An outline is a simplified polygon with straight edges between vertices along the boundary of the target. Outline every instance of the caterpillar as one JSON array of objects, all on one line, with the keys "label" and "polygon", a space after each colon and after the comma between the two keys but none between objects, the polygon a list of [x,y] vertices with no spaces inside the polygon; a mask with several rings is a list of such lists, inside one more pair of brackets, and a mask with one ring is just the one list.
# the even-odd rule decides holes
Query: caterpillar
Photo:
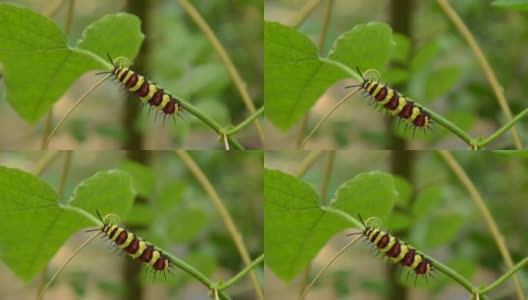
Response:
[{"label": "caterpillar", "polygon": [[356,68],[363,81],[361,84],[348,86],[344,88],[360,87],[375,100],[378,105],[395,116],[397,115],[400,119],[405,119],[407,123],[415,127],[415,129],[420,127],[424,129],[429,128],[432,123],[431,117],[429,113],[423,110],[423,108],[397,91],[384,85],[377,81],[370,80],[364,77],[358,66]]},{"label": "caterpillar", "polygon": [[165,278],[167,270],[172,274],[169,268],[173,266],[169,258],[162,251],[157,249],[156,247],[135,234],[115,224],[106,223],[97,210],[96,212],[103,225],[101,228],[87,231],[99,231],[104,234],[107,238],[113,242],[133,259],[137,259],[140,261],[145,263],[149,266],[156,272],[164,272]]},{"label": "caterpillar", "polygon": [[126,67],[120,67],[115,64],[109,53],[107,53],[109,59],[113,66],[113,70],[111,71],[96,73],[99,74],[112,74],[128,91],[132,92],[140,98],[143,103],[148,103],[151,107],[155,107],[165,115],[170,115],[179,114],[182,110],[180,100],[148,80],[143,76]]},{"label": "caterpillar", "polygon": [[399,239],[379,229],[367,225],[359,215],[360,220],[364,226],[364,230],[359,233],[353,233],[347,235],[361,234],[382,253],[387,256],[390,262],[395,263],[400,263],[402,267],[406,267],[414,272],[416,276],[415,283],[418,276],[423,276],[427,279],[428,276],[433,276],[432,273],[434,271],[432,262],[423,255],[417,252],[416,250],[400,241]]}]

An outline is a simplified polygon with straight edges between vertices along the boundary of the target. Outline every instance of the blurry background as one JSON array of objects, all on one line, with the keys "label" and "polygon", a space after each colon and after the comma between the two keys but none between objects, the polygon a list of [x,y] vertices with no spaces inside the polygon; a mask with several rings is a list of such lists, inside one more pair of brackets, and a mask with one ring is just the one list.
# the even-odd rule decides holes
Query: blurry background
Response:
[{"label": "blurry background", "polygon": [[[70,45],[74,46],[87,25],[107,15],[125,11],[137,15],[141,19],[145,38],[141,52],[134,62],[132,68],[175,95],[188,101],[223,126],[239,123],[250,115],[247,111],[223,64],[203,34],[176,1],[165,0],[153,1],[132,0],[128,1],[93,1],[75,1],[71,31],[68,35]],[[154,114],[147,116],[148,108],[142,108],[135,121],[124,121],[125,115],[134,118],[139,110],[140,100],[134,96],[127,98],[121,90],[121,84],[112,79],[95,89],[73,113],[57,133],[50,144],[51,149],[73,149],[81,147],[92,149],[209,149],[223,147],[216,139],[216,133],[189,113],[182,113],[183,119],[178,117],[175,124],[169,117],[163,126],[163,118],[154,119]],[[210,26],[227,52],[245,82],[247,89],[257,108],[263,105],[262,88],[263,65],[262,42],[262,0],[234,0],[230,1],[192,1],[195,7]],[[0,79],[0,149],[39,149],[46,117],[33,125],[26,124],[7,103],[4,85]],[[54,126],[72,106],[78,98],[102,77],[90,72],[81,77],[54,106]],[[248,148],[260,148],[260,142],[254,126],[250,126],[236,135],[237,139]],[[9,2],[28,7],[41,14],[61,1],[40,1],[18,0]],[[69,0],[64,2],[52,18],[60,27],[64,28]]]},{"label": "blurry background", "polygon": [[[142,227],[136,231],[142,237],[193,266],[213,281],[227,280],[245,267],[231,237],[208,196],[180,159],[173,152],[149,151],[150,163],[146,165],[126,159],[124,151],[73,151],[62,203],[66,203],[77,184],[98,172],[117,168],[129,172],[135,180],[135,188],[138,192],[136,203],[128,217],[120,216],[122,224],[132,228]],[[145,265],[124,255],[117,255],[107,240],[98,238],[89,244],[71,261],[48,291],[43,299],[208,299],[208,290],[195,279],[177,268],[172,270],[175,276],[158,274],[154,283],[152,273],[144,275]],[[248,151],[200,151],[188,152],[202,170],[218,193],[235,222],[251,257],[256,258],[263,253],[262,173],[263,157],[262,152]],[[29,283],[24,283],[0,261],[0,299],[36,299],[39,275]],[[0,165],[31,172],[45,152],[0,152]],[[71,237],[59,250],[49,265],[46,282],[80,245],[90,237],[91,233],[79,232]],[[59,185],[65,153],[61,152],[40,177],[56,189]],[[247,275],[227,292],[234,299],[255,299],[255,291]],[[124,280],[125,276],[139,276],[143,285],[138,287],[131,282]],[[126,263],[139,268],[138,273],[126,274]],[[132,298],[125,292],[138,288],[144,292]],[[262,264],[254,269],[262,283]],[[22,229],[31,224],[19,224]]]},{"label": "blurry background", "polygon": [[[504,114],[499,108],[496,98],[473,54],[465,41],[435,1],[398,0],[362,1],[346,1],[336,0],[333,7],[323,53],[326,57],[336,38],[356,25],[375,21],[389,24],[397,34],[394,38],[400,45],[386,70],[381,70],[381,80],[408,96],[438,113],[468,132],[472,136],[489,136],[506,122]],[[528,58],[525,54],[528,38],[528,22],[522,12],[490,6],[490,1],[468,0],[464,1],[449,1],[477,40],[504,90],[505,95],[514,116],[527,107],[525,97],[528,88],[525,82],[528,72]],[[456,136],[437,125],[426,136],[418,129],[414,138],[411,129],[403,136],[403,124],[396,133],[397,120],[375,110],[360,95],[355,95],[337,110],[315,134],[304,149],[332,149],[347,148],[370,149],[466,149],[465,144]],[[322,95],[311,110],[305,137],[339,100],[350,91],[343,88],[357,82],[350,80],[337,82]],[[316,1],[292,0],[266,0],[264,19],[290,25],[305,5]],[[284,133],[268,121],[265,125],[267,149],[294,149],[299,132],[301,122]],[[329,1],[319,1],[319,4],[298,29],[307,35],[317,44]],[[507,133],[487,147],[492,148],[512,148],[512,133]],[[526,141],[526,123],[523,119],[517,126],[522,140]]]},{"label": "blurry background", "polygon": [[[408,181],[409,185],[397,185],[401,197],[409,196],[408,203],[398,202],[383,227],[426,254],[448,265],[474,284],[491,283],[504,274],[507,269],[496,245],[482,216],[464,188],[436,152],[412,151],[336,151],[324,204],[330,202],[339,186],[358,174],[378,170],[388,172]],[[370,252],[371,246],[367,243],[358,241],[339,257],[326,271],[308,293],[307,300],[323,299],[327,300],[348,299],[372,300],[377,299],[468,299],[468,292],[450,278],[439,272],[435,273],[435,279],[428,278],[428,286],[424,279],[419,279],[415,288],[413,273],[406,282],[406,270],[400,275],[400,266],[388,263]],[[515,264],[527,256],[528,239],[526,233],[528,226],[525,213],[528,209],[526,198],[528,194],[528,163],[526,153],[521,157],[495,152],[465,152],[451,152],[474,184],[482,196],[501,232]],[[309,155],[317,158],[302,178],[319,194],[327,167],[330,151],[314,156],[315,151],[292,152],[266,151],[265,168],[280,170],[293,175]],[[267,299],[299,299],[302,274],[291,282],[284,282],[265,267],[265,287]],[[312,268],[306,286],[324,266],[354,237],[346,236],[347,233],[357,232],[357,228],[351,228],[337,234],[326,244],[312,261]],[[493,299],[516,299],[512,281],[508,281],[488,295]],[[526,295],[528,284],[526,267],[518,273]]]}]

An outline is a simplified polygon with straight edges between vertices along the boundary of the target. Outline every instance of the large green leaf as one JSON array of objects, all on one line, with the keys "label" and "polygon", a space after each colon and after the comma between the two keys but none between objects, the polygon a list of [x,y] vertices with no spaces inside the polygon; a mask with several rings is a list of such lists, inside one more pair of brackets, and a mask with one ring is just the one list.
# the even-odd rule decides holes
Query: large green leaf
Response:
[{"label": "large green leaf", "polygon": [[[360,224],[349,215],[356,216],[358,212],[370,216],[378,212],[384,214],[392,207],[396,196],[392,176],[379,172],[361,174],[348,182],[339,189],[336,200],[328,207],[321,206],[318,195],[308,184],[297,178],[279,171],[271,170],[265,170],[264,183],[264,195],[265,233],[264,240],[266,256],[266,264],[275,274],[285,280],[291,280],[303,270],[306,265],[310,262],[329,239],[338,232],[346,228]],[[382,208],[367,208],[366,201],[373,201]]]},{"label": "large green leaf", "polygon": [[[125,14],[120,14],[103,19],[104,26],[96,22],[88,27],[78,48],[68,47],[66,34],[50,19],[36,13],[31,10],[7,4],[0,4],[0,54],[0,61],[4,66],[4,77],[8,100],[18,114],[29,123],[33,123],[43,116],[76,79],[89,70],[111,69],[111,64],[106,61],[106,52],[115,53],[121,55],[136,55],[143,37],[139,29],[139,21],[137,17]],[[100,57],[104,53],[104,59]]]},{"label": "large green leaf", "polygon": [[[16,169],[5,168],[0,166],[0,233],[0,259],[18,276],[27,282],[34,277],[53,256],[62,244],[74,233],[83,228],[101,224],[94,215],[95,204],[100,205],[99,210],[123,213],[119,211],[114,211],[112,207],[125,207],[127,202],[130,207],[134,196],[130,191],[131,184],[129,176],[125,173],[112,171],[99,173],[79,185],[68,205],[59,205],[58,196],[50,186],[40,178]],[[85,209],[91,210],[86,213]]]},{"label": "large green leaf", "polygon": [[343,34],[336,40],[328,58],[320,58],[318,49],[307,36],[293,28],[272,22],[265,22],[264,36],[265,82],[266,115],[274,125],[284,130],[289,128],[297,122],[314,104],[319,97],[336,81],[349,77],[360,79],[358,75],[351,70],[358,66],[364,68],[378,68],[388,61],[393,44],[390,28],[384,24],[378,23],[362,24]]}]

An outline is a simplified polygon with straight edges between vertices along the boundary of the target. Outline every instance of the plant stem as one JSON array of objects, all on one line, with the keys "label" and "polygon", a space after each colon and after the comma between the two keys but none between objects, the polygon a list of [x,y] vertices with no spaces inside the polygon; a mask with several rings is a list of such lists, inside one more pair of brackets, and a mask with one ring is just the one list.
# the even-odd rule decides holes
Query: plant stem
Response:
[{"label": "plant stem", "polygon": [[474,148],[475,144],[474,139],[468,135],[465,131],[460,128],[446,119],[425,107],[421,105],[419,106],[425,111],[431,115],[431,119],[436,123],[442,126],[452,132],[463,140],[470,148]]},{"label": "plant stem", "polygon": [[256,266],[264,261],[264,254],[262,254],[249,265],[236,275],[228,281],[225,283],[219,286],[218,289],[220,291],[224,290],[228,288],[237,282],[242,278],[249,272],[256,267]]},{"label": "plant stem", "polygon": [[[512,114],[504,94],[503,89],[500,85],[494,73],[477,42],[463,21],[456,12],[450,5],[447,0],[437,0],[437,2],[457,28],[466,41],[473,52],[478,62],[482,68],[487,79],[496,96],[498,103],[506,117],[510,122],[512,119]],[[518,150],[522,149],[522,145],[517,131],[515,127],[511,127],[515,145]],[[516,286],[518,296],[522,296],[522,290],[520,286]]]},{"label": "plant stem", "polygon": [[[513,261],[504,241],[503,237],[494,219],[481,196],[473,183],[449,151],[442,150],[444,151],[438,151],[439,155],[443,158],[446,163],[459,179],[462,185],[467,191],[476,206],[479,210],[493,237],[496,243],[500,253],[505,263],[510,269],[513,268]],[[518,276],[514,276],[514,285],[521,287]],[[519,299],[524,299],[522,289],[516,291],[518,292]]]},{"label": "plant stem", "polygon": [[[219,134],[223,134],[223,130],[221,126],[215,121],[197,109],[192,105],[184,100],[180,99],[179,99],[181,107],[186,111],[187,111],[202,121],[211,128],[217,133]],[[236,139],[234,137],[228,136],[229,141],[234,147],[235,148],[239,150],[244,150],[244,147],[240,145]]]},{"label": "plant stem", "polygon": [[527,116],[528,116],[528,109],[525,109],[502,127],[490,136],[484,140],[478,143],[477,144],[479,148],[486,146],[488,144],[493,141],[501,135],[503,134],[521,119]]},{"label": "plant stem", "polygon": [[[176,153],[196,179],[202,187],[215,207],[226,227],[243,261],[247,265],[251,265],[251,260],[248,250],[244,244],[239,231],[229,212],[224,205],[222,200],[204,173],[188,153],[182,150],[177,150]],[[256,294],[258,299],[263,300],[264,297],[256,276],[254,272],[250,272],[250,276],[254,286]]]},{"label": "plant stem", "polygon": [[[163,254],[167,255],[170,259],[171,263],[172,263],[180,269],[187,273],[201,282],[209,289],[212,289],[215,285],[212,281],[203,274],[191,266],[167,252],[163,250]],[[221,291],[218,291],[220,298],[226,300],[231,300],[229,299],[231,298]]]},{"label": "plant stem", "polygon": [[528,257],[526,257],[509,271],[502,276],[497,280],[491,284],[479,291],[479,294],[484,294],[488,293],[497,287],[505,281],[510,277],[514,275],[520,269],[525,265],[528,264]]},{"label": "plant stem", "polygon": [[299,13],[293,18],[294,19],[290,22],[290,26],[296,28],[303,24],[306,19],[319,4],[320,4],[321,0],[312,0],[308,2],[300,9]]},{"label": "plant stem", "polygon": [[[179,0],[180,4],[203,33],[219,56],[222,62],[226,68],[238,91],[248,111],[253,114],[256,110],[252,100],[247,90],[246,86],[236,68],[216,36],[207,23],[188,0]],[[261,125],[258,120],[254,120],[254,123],[260,138],[262,144],[264,144],[264,133]]]},{"label": "plant stem", "polygon": [[228,131],[226,134],[228,136],[232,135],[243,129],[249,125],[252,121],[264,113],[264,106],[263,106],[259,109],[253,114],[248,118],[235,127]]},{"label": "plant stem", "polygon": [[324,154],[324,152],[320,150],[316,151],[306,151],[308,154],[303,160],[300,165],[296,170],[294,173],[295,176],[301,178],[306,172],[314,163],[318,161],[320,157]]}]

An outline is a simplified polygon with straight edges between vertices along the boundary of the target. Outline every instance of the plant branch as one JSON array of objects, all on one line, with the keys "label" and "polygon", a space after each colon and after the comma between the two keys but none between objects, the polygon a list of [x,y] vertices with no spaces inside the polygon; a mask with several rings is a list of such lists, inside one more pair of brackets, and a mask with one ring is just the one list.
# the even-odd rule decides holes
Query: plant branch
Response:
[{"label": "plant branch", "polygon": [[308,155],[304,158],[299,167],[298,166],[296,170],[294,173],[295,176],[301,178],[299,177],[305,176],[304,175],[309,168],[311,168],[314,163],[318,161],[320,157],[324,154],[324,151],[307,151]]},{"label": "plant branch", "polygon": [[[239,92],[246,107],[251,114],[255,113],[256,110],[252,100],[247,90],[246,86],[236,68],[216,36],[209,26],[199,13],[188,0],[179,0],[180,4],[203,33],[219,56],[222,62],[226,68],[237,89]],[[254,123],[260,138],[262,144],[264,144],[264,133],[261,125],[259,121],[255,119]]]},{"label": "plant branch", "polygon": [[311,0],[304,5],[299,12],[293,19],[290,23],[290,26],[296,28],[300,27],[304,22],[306,19],[315,9],[320,4],[321,0]]},{"label": "plant branch", "polygon": [[218,286],[218,290],[220,291],[224,290],[228,288],[237,282],[253,269],[258,265],[264,261],[264,254],[262,254],[249,265],[236,275],[228,281],[225,283]]},{"label": "plant branch", "polygon": [[264,113],[264,106],[263,106],[259,109],[253,114],[248,118],[235,127],[229,130],[228,131],[226,134],[228,136],[232,135],[243,129],[249,125],[252,121]]},{"label": "plant branch", "polygon": [[[500,85],[494,73],[476,40],[462,20],[450,5],[447,0],[437,0],[439,5],[454,24],[469,45],[482,69],[495,94],[500,107],[508,120],[512,121],[512,114],[503,92],[503,89]],[[517,131],[515,127],[511,127],[515,145],[518,150],[522,149],[522,145]],[[518,288],[518,295],[520,291]]]},{"label": "plant branch", "polygon": [[[193,277],[200,281],[205,286],[210,290],[214,288],[215,284],[208,278],[203,274],[190,265],[183,261],[177,258],[166,251],[162,252],[169,257],[171,262],[172,263],[179,268]],[[224,293],[218,290],[218,294],[220,299],[227,300],[231,298]]]},{"label": "plant branch", "polygon": [[501,284],[505,282],[508,278],[512,276],[523,267],[523,266],[528,264],[528,257],[526,257],[509,271],[502,276],[497,280],[491,284],[484,288],[479,291],[479,294],[486,294],[488,293],[497,287]]},{"label": "plant branch", "polygon": [[[181,99],[179,99],[181,107],[186,111],[187,111],[202,121],[211,128],[218,134],[220,135],[224,134],[223,129],[218,123],[186,101]],[[244,150],[244,147],[238,143],[238,142],[234,137],[228,136],[227,138],[234,147],[239,150]]]},{"label": "plant branch", "polygon": [[[511,269],[513,268],[513,261],[504,241],[503,237],[497,225],[480,194],[471,180],[457,162],[450,152],[444,150],[442,151],[438,151],[438,153],[458,178],[464,188],[466,189],[474,203],[479,210],[492,235],[507,266]],[[520,299],[524,299],[524,297],[518,276],[514,275],[513,280],[517,290],[518,298]]]},{"label": "plant branch", "polygon": [[528,116],[528,109],[525,109],[502,127],[490,136],[484,140],[478,143],[477,144],[479,148],[481,148],[493,141],[501,135],[503,134],[520,120],[525,117]]},{"label": "plant branch", "polygon": [[[202,187],[215,207],[230,234],[241,257],[246,265],[251,265],[251,260],[249,254],[242,240],[241,235],[234,222],[229,212],[224,205],[222,200],[208,179],[196,163],[188,153],[181,150],[177,150],[176,153],[196,179]],[[264,296],[257,279],[256,274],[252,271],[250,274],[258,299],[263,300]]]}]

